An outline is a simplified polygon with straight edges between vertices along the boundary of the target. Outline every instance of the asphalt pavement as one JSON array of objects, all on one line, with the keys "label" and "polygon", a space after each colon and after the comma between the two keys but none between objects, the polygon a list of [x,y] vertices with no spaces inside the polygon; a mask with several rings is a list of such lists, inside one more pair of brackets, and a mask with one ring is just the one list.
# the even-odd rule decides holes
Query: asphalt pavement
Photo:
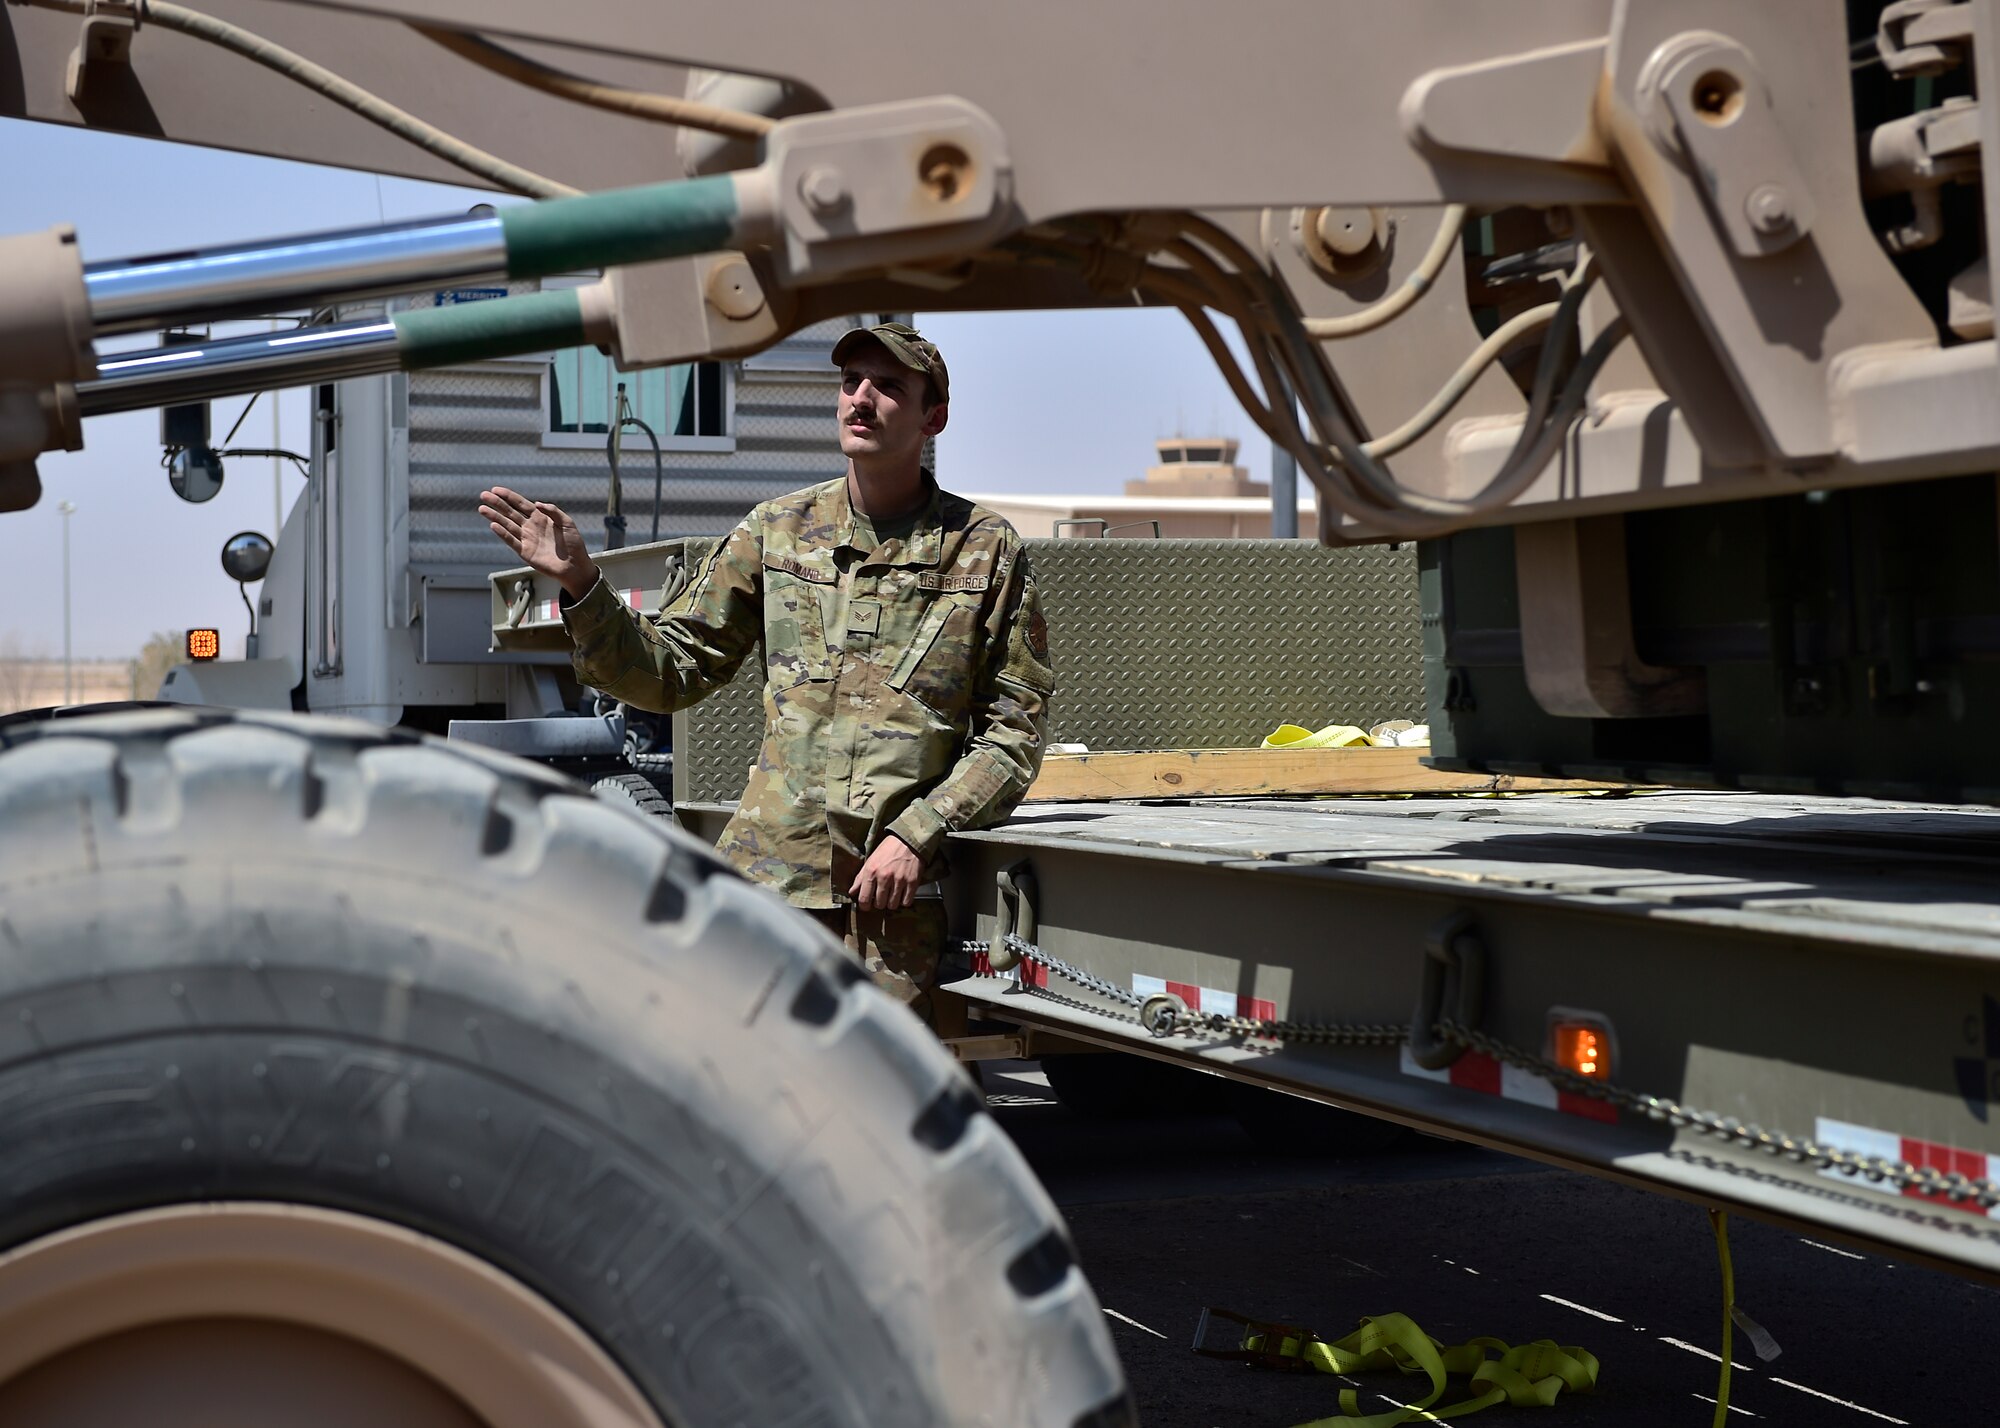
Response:
[{"label": "asphalt pavement", "polygon": [[[1130,1119],[1082,1119],[1059,1105],[1032,1063],[989,1063],[984,1069],[989,1103],[1063,1209],[1138,1398],[1144,1428],[1281,1428],[1339,1415],[1339,1378],[1262,1372],[1193,1356],[1189,1345],[1203,1305],[1306,1326],[1330,1340],[1352,1332],[1361,1317],[1400,1311],[1447,1344],[1485,1335],[1515,1343],[1544,1338],[1586,1349],[1602,1363],[1595,1393],[1563,1396],[1551,1409],[1494,1406],[1468,1421],[1500,1428],[1707,1428],[1714,1416],[1723,1305],[1714,1238],[1701,1207],[1511,1157],[1422,1136],[1361,1158],[1261,1152],[1229,1118],[1198,1106]],[[1855,1428],[1985,1428],[2000,1421],[1992,1386],[2000,1355],[2000,1293],[1954,1277],[1735,1217],[1729,1227],[1739,1305],[1769,1332],[1782,1352],[1765,1363],[1736,1332],[1730,1423]],[[1428,1381],[1388,1374],[1352,1380],[1370,1414],[1423,1396]]]}]

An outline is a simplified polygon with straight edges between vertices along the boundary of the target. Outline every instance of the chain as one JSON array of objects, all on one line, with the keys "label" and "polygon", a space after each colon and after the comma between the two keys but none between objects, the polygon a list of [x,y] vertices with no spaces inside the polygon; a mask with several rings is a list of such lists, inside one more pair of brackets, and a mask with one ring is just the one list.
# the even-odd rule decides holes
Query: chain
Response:
[{"label": "chain", "polygon": [[[1525,1052],[1446,1017],[1433,1028],[1440,1037],[1545,1078],[1563,1090],[1602,1101],[1674,1127],[1687,1128],[1728,1143],[1852,1177],[1957,1202],[1973,1201],[1984,1211],[2000,1204],[2000,1182],[1849,1152],[1684,1105],[1669,1098],[1642,1093],[1586,1077],[1539,1056]],[[1028,986],[1032,993],[1066,1006],[1137,1026],[1158,1037],[1198,1033],[1325,1045],[1401,1045],[1410,1039],[1407,1025],[1301,1022],[1230,1017],[1188,1009],[1176,996],[1143,996],[1077,968],[1010,932],[1002,941],[1007,950],[1086,990],[1137,1011],[1113,1011],[1045,988]],[[990,956],[991,943],[971,940],[963,945],[969,954]]]},{"label": "chain", "polygon": [[[1044,988],[1030,987],[1031,992],[1066,1005],[1134,1024],[1156,1036],[1201,1033],[1326,1045],[1400,1045],[1408,1040],[1408,1028],[1399,1024],[1330,1023],[1265,1020],[1192,1010],[1170,995],[1147,997],[1087,973],[1010,932],[1002,944],[1022,961],[1032,962],[1074,984],[1127,1007],[1138,1009],[1138,1015],[1110,1012]],[[990,956],[992,945],[984,940],[964,943],[967,953]]]},{"label": "chain", "polygon": [[1959,1202],[1970,1200],[1987,1210],[2000,1202],[2000,1185],[1988,1177],[1975,1178],[1894,1160],[1849,1152],[1684,1105],[1669,1098],[1638,1092],[1587,1078],[1559,1065],[1522,1052],[1486,1034],[1445,1018],[1435,1028],[1441,1036],[1504,1062],[1545,1077],[1560,1088],[1606,1102],[1678,1128],[1688,1128],[1729,1143],[1842,1174]]}]

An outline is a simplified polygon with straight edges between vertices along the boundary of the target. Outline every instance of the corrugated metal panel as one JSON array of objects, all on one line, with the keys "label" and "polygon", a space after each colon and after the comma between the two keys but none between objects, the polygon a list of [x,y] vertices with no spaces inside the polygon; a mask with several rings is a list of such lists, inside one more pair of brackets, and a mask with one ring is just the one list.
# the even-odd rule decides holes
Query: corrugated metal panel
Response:
[{"label": "corrugated metal panel", "polygon": [[1044,595],[1061,689],[1051,720],[1053,738],[1104,749],[1254,746],[1280,722],[1369,724],[1400,716],[1421,719],[1424,705],[1420,616],[1414,550],[1375,546],[1331,549],[1305,542],[1202,540],[1051,540],[1029,542]]},{"label": "corrugated metal panel", "polygon": [[[1028,544],[1047,613],[1060,686],[1051,715],[1051,738],[1100,750],[1254,746],[1280,722],[1368,724],[1396,717],[1424,718],[1421,630],[1414,549],[1376,546],[1333,550],[1302,542],[1195,540],[1031,540]],[[753,658],[735,682],[676,720],[677,796],[701,800],[738,798],[761,733],[760,673]]]},{"label": "corrugated metal panel", "polygon": [[[562,505],[577,521],[590,545],[601,548],[609,471],[603,447],[544,447],[540,366],[522,362],[420,372],[406,377],[408,407],[409,547],[411,568],[417,575],[483,575],[510,560],[476,513],[477,493],[495,482]],[[832,429],[837,373],[827,360],[832,343],[848,324],[837,320],[806,328],[765,354],[735,365],[734,452],[665,451],[660,536],[721,535],[758,502],[837,475],[844,467]],[[651,449],[641,433],[632,432],[621,465],[629,541],[645,541],[652,533],[654,475]],[[430,298],[420,296],[407,306],[429,306]]]}]

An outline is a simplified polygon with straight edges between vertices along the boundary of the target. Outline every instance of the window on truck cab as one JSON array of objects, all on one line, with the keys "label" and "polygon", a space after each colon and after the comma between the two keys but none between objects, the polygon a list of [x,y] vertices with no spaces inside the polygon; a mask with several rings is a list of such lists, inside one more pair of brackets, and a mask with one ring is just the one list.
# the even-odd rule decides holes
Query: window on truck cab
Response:
[{"label": "window on truck cab", "polygon": [[[593,348],[572,348],[552,354],[544,373],[544,445],[602,445],[615,414],[617,385],[623,382],[633,413],[651,428],[664,449],[727,450],[734,447],[730,418],[730,377],[725,363],[704,362],[626,373],[617,373],[609,357]],[[644,433],[628,426],[624,444],[646,448]]]}]

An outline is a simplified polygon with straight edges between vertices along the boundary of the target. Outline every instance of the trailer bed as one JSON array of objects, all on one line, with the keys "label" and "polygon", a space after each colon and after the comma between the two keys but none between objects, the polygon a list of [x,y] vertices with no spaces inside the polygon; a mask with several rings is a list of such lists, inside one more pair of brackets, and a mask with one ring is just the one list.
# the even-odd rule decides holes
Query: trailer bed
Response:
[{"label": "trailer bed", "polygon": [[1684,792],[1582,797],[1447,798],[1039,803],[1022,810],[1000,829],[960,835],[960,840],[1229,865],[1336,869],[1380,880],[1411,881],[1443,891],[1471,888],[1651,917],[1669,916],[1713,924],[1988,958],[2000,956],[2000,810],[1848,800]]},{"label": "trailer bed", "polygon": [[[990,1015],[1114,1048],[1174,1060],[1989,1278],[2000,1278],[2000,1232],[1988,1215],[2000,1154],[1989,1102],[2000,1094],[2000,810],[1771,795],[1678,792],[1608,796],[1034,803],[999,827],[953,838],[958,926],[992,942],[1030,910],[1033,943],[1086,981],[1034,964],[955,983]],[[1456,944],[1483,965],[1483,989],[1455,1013],[1482,1038],[1446,1067],[1418,1065],[1403,1032],[1438,1015],[1417,1012],[1426,960]],[[1617,1095],[1566,1079],[1549,1067],[1554,1022],[1601,1024]],[[1194,1010],[1256,1021],[1148,1035],[1134,1002],[1174,994]]]},{"label": "trailer bed", "polygon": [[[2000,1283],[2000,1124],[2000,810],[1764,794],[1680,792],[1610,795],[1031,802],[999,827],[952,836],[948,889],[955,935],[994,945],[1013,928],[1082,981],[1030,964],[952,981],[985,1016],[1076,1042],[1169,1060]],[[1567,1079],[1549,1063],[1555,1022],[1601,1026],[1612,1087]],[[1425,968],[1445,948],[1467,949],[1484,973],[1477,996],[1419,1008]],[[1409,1034],[1453,1013],[1478,1040],[1446,1065],[1420,1065]],[[1163,994],[1226,1020],[1156,1036],[1139,1023],[1145,999]],[[730,804],[679,804],[683,822],[714,837]]]}]

